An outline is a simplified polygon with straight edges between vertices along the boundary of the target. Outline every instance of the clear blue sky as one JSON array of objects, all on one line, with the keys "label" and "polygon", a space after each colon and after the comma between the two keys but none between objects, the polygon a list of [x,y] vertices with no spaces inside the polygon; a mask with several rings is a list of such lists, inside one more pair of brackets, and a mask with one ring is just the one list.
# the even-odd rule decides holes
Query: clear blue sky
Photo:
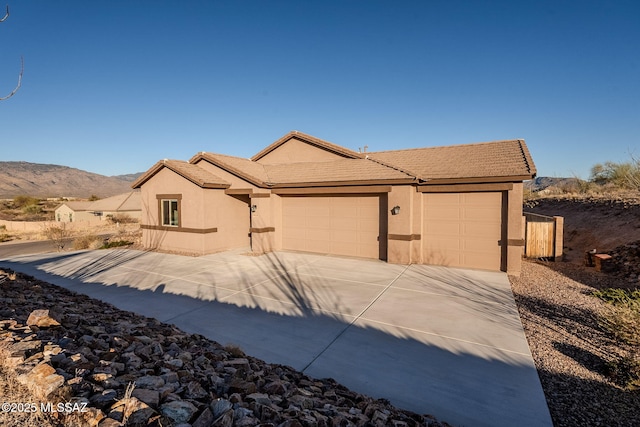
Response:
[{"label": "clear blue sky", "polygon": [[0,97],[10,92],[16,82],[21,54],[25,62],[23,85],[15,97],[0,103],[0,160],[60,164],[110,176],[145,171],[162,157],[187,160],[200,150],[249,157],[293,129],[354,149],[368,144],[370,151],[525,138],[541,176],[588,176],[590,167],[599,161],[626,161],[630,150],[640,157],[640,1],[429,1],[324,0],[320,1],[91,1],[9,0],[11,17],[0,25]]}]

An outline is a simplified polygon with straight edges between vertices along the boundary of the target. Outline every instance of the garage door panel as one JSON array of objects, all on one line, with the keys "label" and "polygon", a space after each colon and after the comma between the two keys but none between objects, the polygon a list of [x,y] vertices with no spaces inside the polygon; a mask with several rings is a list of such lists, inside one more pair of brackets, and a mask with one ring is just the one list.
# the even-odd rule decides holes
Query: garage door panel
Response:
[{"label": "garage door panel", "polygon": [[500,270],[502,251],[499,243],[502,233],[502,196],[501,192],[487,193],[478,193],[444,194],[438,193],[424,194],[423,237],[422,243],[423,255],[423,262],[437,264],[460,267],[494,270]]},{"label": "garage door panel", "polygon": [[380,246],[379,242],[380,226],[380,196],[376,195],[368,196],[357,196],[341,196],[301,197],[291,196],[282,198],[283,220],[283,248],[288,249],[333,254],[375,258],[380,258]]},{"label": "garage door panel", "polygon": [[425,228],[427,235],[434,236],[459,236],[461,233],[461,224],[458,222],[441,222],[437,224],[432,223],[427,224]]}]

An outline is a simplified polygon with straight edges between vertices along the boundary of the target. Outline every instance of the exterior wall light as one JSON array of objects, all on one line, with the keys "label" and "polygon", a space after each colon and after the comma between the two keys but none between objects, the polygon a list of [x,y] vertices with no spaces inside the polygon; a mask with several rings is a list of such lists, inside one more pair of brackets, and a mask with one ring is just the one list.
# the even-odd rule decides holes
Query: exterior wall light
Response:
[{"label": "exterior wall light", "polygon": [[398,215],[400,211],[400,207],[396,205],[397,206],[394,206],[391,210],[392,215]]},{"label": "exterior wall light", "polygon": [[256,212],[257,208],[257,206],[256,205],[252,205],[251,207],[251,211],[252,213]]}]

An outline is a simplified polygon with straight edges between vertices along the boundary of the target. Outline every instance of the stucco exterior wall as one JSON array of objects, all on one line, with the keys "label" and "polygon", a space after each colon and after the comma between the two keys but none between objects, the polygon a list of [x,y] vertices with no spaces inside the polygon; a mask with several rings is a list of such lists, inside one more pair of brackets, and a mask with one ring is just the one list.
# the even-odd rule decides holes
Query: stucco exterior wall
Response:
[{"label": "stucco exterior wall", "polygon": [[55,209],[55,220],[58,222],[67,222],[88,221],[92,221],[98,219],[92,212],[82,211],[75,211],[65,204],[64,204]]},{"label": "stucco exterior wall", "polygon": [[513,184],[513,189],[508,192],[508,204],[507,235],[508,242],[507,251],[507,273],[512,275],[519,276],[521,270],[524,242],[524,222],[522,221],[523,213],[523,182],[517,182]]},{"label": "stucco exterior wall", "polygon": [[[415,241],[420,239],[420,228],[416,225],[416,221],[420,221],[421,217],[416,211],[416,200],[418,199],[415,187],[408,185],[402,186],[393,186],[387,200],[388,219],[387,236],[387,262],[397,264],[409,264],[413,262],[419,262],[416,257],[420,254],[414,249]],[[394,215],[391,211],[396,205],[400,209],[399,213]]]},{"label": "stucco exterior wall", "polygon": [[[167,169],[162,169],[150,180],[141,186],[141,194],[145,215],[141,222],[144,247],[188,253],[204,254],[241,247],[249,248],[249,196],[234,196],[226,195],[223,189],[204,189]],[[178,199],[179,226],[162,226],[161,221],[161,210],[160,203],[161,199]]]},{"label": "stucco exterior wall", "polygon": [[313,146],[294,138],[292,138],[264,156],[256,162],[266,164],[294,163],[303,162],[311,162],[329,160],[335,160],[343,158],[343,157],[320,148]]}]

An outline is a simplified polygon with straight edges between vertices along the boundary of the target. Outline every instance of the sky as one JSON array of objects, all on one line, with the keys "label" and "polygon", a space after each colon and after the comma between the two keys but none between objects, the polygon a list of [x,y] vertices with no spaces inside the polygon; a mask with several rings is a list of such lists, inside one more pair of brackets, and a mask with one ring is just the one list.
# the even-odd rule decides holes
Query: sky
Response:
[{"label": "sky", "polygon": [[591,166],[604,161],[622,162],[640,154],[640,3],[636,0],[591,1],[483,1],[276,0],[198,1],[92,1],[8,0],[11,16],[0,25],[0,97],[10,93],[17,82],[21,56],[25,59],[22,86],[14,97],[0,103],[0,161],[22,161],[64,165],[108,176],[142,172],[163,158],[187,160],[202,150],[247,158],[294,129],[354,150],[367,145],[369,151],[461,144],[518,138],[526,141],[540,176],[588,178]]}]

